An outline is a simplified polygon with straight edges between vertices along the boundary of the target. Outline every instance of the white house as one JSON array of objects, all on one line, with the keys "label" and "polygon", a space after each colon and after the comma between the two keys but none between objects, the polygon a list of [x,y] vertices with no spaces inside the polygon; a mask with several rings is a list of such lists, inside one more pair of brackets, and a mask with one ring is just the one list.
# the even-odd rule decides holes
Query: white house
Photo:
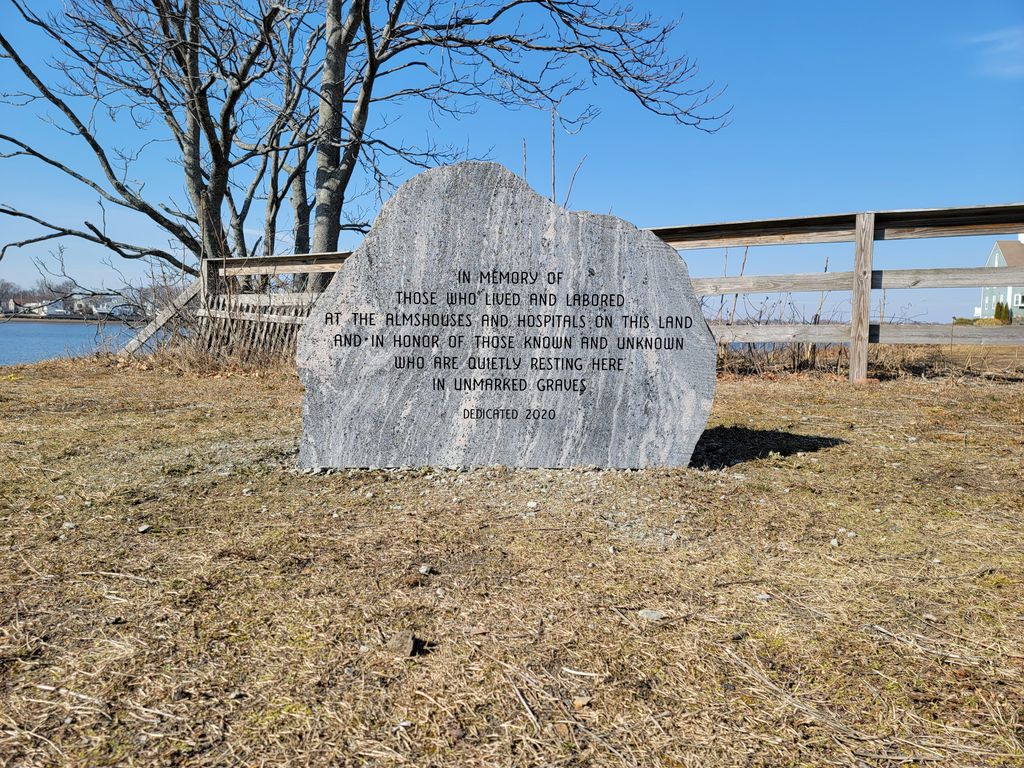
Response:
[{"label": "white house", "polygon": [[18,304],[11,299],[12,311],[19,313],[26,313],[43,317],[59,315],[64,313],[63,309],[47,301],[29,302],[22,304]]},{"label": "white house", "polygon": [[77,298],[72,301],[71,311],[78,314],[85,315],[92,315],[96,313],[95,304],[95,300],[88,298]]},{"label": "white house", "polygon": [[[1024,315],[1024,285],[1011,286],[989,287],[983,288],[981,306],[975,308],[974,316],[980,318],[993,318],[997,302],[1006,303],[1015,317]],[[1000,240],[995,243],[986,263],[986,267],[1024,267],[1024,235],[1020,235],[1017,240]]]},{"label": "white house", "polygon": [[114,318],[128,318],[134,315],[135,311],[134,307],[124,299],[120,297],[112,297],[96,304],[94,307],[96,313],[101,316],[106,316]]}]

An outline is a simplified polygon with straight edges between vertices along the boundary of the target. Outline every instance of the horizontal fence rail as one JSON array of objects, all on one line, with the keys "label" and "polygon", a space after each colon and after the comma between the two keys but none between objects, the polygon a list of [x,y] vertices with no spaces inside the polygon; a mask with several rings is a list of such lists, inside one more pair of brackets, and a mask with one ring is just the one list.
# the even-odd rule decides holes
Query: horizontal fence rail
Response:
[{"label": "horizontal fence rail", "polygon": [[[844,214],[652,228],[652,232],[676,249],[690,249],[797,243],[855,242],[857,213]],[[889,240],[955,236],[1008,234],[1024,231],[1024,204],[876,212],[872,231],[874,240]]]},{"label": "horizontal fence rail", "polygon": [[251,322],[263,322],[294,325],[300,325],[305,322],[307,315],[284,315],[276,313],[259,313],[249,312],[233,308],[228,309],[201,309],[197,311],[197,316],[216,319]]},{"label": "horizontal fence rail", "polygon": [[[751,275],[695,278],[691,281],[698,296],[718,296],[730,294],[848,291],[852,293],[850,323],[800,324],[709,324],[717,340],[726,343],[849,343],[851,381],[866,379],[868,344],[902,344],[1024,345],[1024,325],[993,327],[934,324],[880,324],[870,322],[870,290],[1024,285],[1024,267],[988,268],[942,268],[877,270],[872,268],[874,241],[974,235],[1014,235],[1024,231],[1024,203],[953,208],[869,212],[654,228],[650,231],[678,250],[782,244],[854,242],[854,267],[852,271],[800,274]],[[202,305],[196,314],[211,325],[211,343],[234,343],[237,336],[287,349],[294,343],[296,329],[304,322],[319,294],[311,291],[270,291],[266,279],[275,276],[332,273],[342,269],[351,252],[337,252],[241,258],[210,259],[203,263],[202,277],[181,293],[142,333],[121,350],[130,354],[138,349],[187,304],[197,298]]]},{"label": "horizontal fence rail", "polygon": [[[1024,325],[981,327],[963,325],[907,323],[903,324],[871,324],[868,329],[868,343],[927,345],[931,344],[984,345],[992,346],[1024,344]],[[830,323],[818,324],[738,324],[708,323],[717,341],[728,343],[844,343],[850,341],[851,324]]]},{"label": "horizontal fence rail", "polygon": [[221,277],[266,276],[301,273],[326,273],[338,271],[352,252],[332,252],[326,253],[244,258],[230,258],[211,261]]},{"label": "horizontal fence rail", "polygon": [[[1024,267],[1000,268],[956,268],[873,270],[871,276],[871,289],[903,289],[959,287],[984,287],[996,284],[1024,285]],[[695,292],[699,295],[708,296],[742,293],[782,293],[816,291],[842,291],[851,289],[854,272],[841,272],[775,275],[751,275],[730,277],[692,278]]]},{"label": "horizontal fence rail", "polygon": [[240,306],[255,307],[307,307],[313,304],[318,297],[319,293],[307,292],[281,292],[279,293],[243,293],[235,294],[236,303]]}]

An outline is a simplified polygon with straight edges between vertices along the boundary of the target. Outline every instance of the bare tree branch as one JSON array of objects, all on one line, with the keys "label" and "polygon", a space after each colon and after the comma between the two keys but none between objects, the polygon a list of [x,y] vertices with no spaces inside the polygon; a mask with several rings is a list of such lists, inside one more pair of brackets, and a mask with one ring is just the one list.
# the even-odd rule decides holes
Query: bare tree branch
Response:
[{"label": "bare tree branch", "polygon": [[[23,0],[9,1],[22,25],[0,31],[0,58],[10,62],[11,93],[0,95],[0,104],[35,111],[48,127],[38,135],[7,129],[0,136],[0,162],[30,163],[59,175],[105,203],[136,214],[166,234],[170,248],[139,245],[108,233],[106,224],[65,225],[8,204],[0,212],[39,228],[0,248],[1,253],[69,238],[100,245],[121,259],[159,258],[173,268],[196,272],[201,259],[275,251],[280,232],[289,232],[295,250],[335,251],[342,231],[365,231],[375,206],[411,168],[428,167],[466,157],[465,148],[436,143],[429,135],[415,142],[403,122],[413,114],[433,120],[470,116],[483,101],[509,108],[547,109],[564,131],[576,131],[598,116],[598,106],[586,101],[585,91],[600,81],[631,95],[641,108],[686,126],[714,132],[725,124],[729,111],[711,109],[721,90],[701,80],[696,60],[671,52],[677,21],[664,22],[612,0],[209,0],[66,0],[58,11],[40,12]],[[147,185],[139,162],[161,156],[174,170],[173,184]],[[50,129],[81,143],[84,152],[75,157],[46,143]],[[25,53],[41,42],[52,58],[37,67]]]}]

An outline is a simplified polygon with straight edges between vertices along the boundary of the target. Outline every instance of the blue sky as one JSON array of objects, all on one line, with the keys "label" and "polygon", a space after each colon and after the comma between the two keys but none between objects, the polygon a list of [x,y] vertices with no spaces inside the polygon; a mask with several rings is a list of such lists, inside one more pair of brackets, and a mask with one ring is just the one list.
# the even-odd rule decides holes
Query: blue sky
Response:
[{"label": "blue sky", "polygon": [[[986,2],[735,3],[635,1],[636,7],[664,16],[685,15],[674,39],[675,50],[697,57],[704,76],[728,87],[718,104],[732,107],[731,123],[717,134],[704,134],[644,112],[626,96],[602,85],[587,97],[601,108],[602,114],[578,136],[558,136],[557,167],[561,196],[576,164],[585,156],[570,202],[572,208],[615,213],[643,227],[851,211],[1024,201],[1024,4],[1019,0],[990,0]],[[527,142],[529,181],[544,194],[549,188],[549,128],[546,116],[529,110],[510,113],[484,107],[477,114],[432,126],[412,115],[402,123],[412,136],[431,130],[436,137],[521,170],[523,140]],[[92,197],[21,160],[0,162],[0,199],[69,223],[99,216]],[[973,266],[982,264],[994,238],[953,238],[877,244],[877,267]],[[852,245],[751,248],[747,273],[819,271],[827,254],[831,269],[849,269]],[[980,290],[906,291],[886,298],[889,309],[906,306],[905,317],[942,321],[971,312]],[[0,277],[28,284],[38,276],[31,258],[45,256],[52,245],[11,252],[0,264]],[[69,243],[69,264],[83,282],[117,281],[95,252]],[[45,130],[28,109],[0,108],[3,133]],[[722,274],[722,251],[685,253],[694,275]],[[17,41],[34,41],[4,3],[0,8],[5,33]],[[154,188],[174,178],[172,169],[155,160],[143,167]],[[132,220],[122,219],[126,238],[160,237]],[[0,218],[0,239],[7,241],[29,231]],[[68,158],[82,151],[73,140],[60,136],[53,144]],[[737,270],[741,252],[729,254],[729,272]],[[0,63],[5,83],[13,82],[9,64]]]}]

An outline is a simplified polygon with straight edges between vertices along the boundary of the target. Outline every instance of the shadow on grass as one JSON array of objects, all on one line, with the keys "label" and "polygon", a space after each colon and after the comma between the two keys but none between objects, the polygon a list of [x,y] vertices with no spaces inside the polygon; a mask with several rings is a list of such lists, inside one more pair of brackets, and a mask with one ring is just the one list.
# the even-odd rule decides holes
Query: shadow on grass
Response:
[{"label": "shadow on grass", "polygon": [[690,464],[694,468],[717,470],[748,461],[766,458],[773,452],[786,457],[799,452],[809,453],[843,444],[844,440],[832,437],[803,435],[773,430],[762,430],[736,426],[729,427],[719,426],[705,430],[695,448]]}]

